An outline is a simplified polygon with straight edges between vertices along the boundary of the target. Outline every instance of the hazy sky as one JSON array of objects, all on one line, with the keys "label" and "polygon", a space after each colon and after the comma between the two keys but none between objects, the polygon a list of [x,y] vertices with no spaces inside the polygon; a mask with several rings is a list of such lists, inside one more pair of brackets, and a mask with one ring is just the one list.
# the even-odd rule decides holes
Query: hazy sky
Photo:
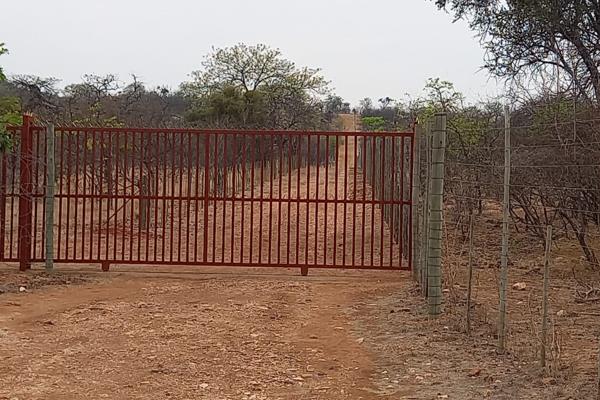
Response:
[{"label": "hazy sky", "polygon": [[465,23],[452,23],[452,17],[438,10],[431,0],[195,0],[21,0],[2,3],[0,21],[0,42],[5,42],[11,54],[0,58],[0,62],[9,74],[30,74],[60,78],[63,85],[77,81],[86,73],[104,74],[114,73],[124,80],[133,72],[150,86],[165,85],[174,88],[189,78],[189,73],[199,68],[202,59],[212,46],[223,47],[242,42],[249,44],[263,43],[280,49],[286,57],[303,66],[320,67],[338,94],[354,104],[362,97],[380,98],[386,96],[401,98],[407,93],[418,95],[428,77],[439,77],[453,82],[472,101],[498,93],[497,85],[481,68],[483,51]]}]

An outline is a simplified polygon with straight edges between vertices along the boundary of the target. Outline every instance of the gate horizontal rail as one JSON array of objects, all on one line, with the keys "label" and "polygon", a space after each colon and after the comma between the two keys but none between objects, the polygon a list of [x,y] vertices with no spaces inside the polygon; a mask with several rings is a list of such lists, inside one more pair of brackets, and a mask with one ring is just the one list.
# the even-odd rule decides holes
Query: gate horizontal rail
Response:
[{"label": "gate horizontal rail", "polygon": [[[412,165],[414,132],[336,132],[264,131],[55,127],[54,261],[60,263],[100,263],[106,268],[111,264],[145,264],[265,267],[317,268],[343,268],[404,270],[411,268],[412,190]],[[8,128],[18,140],[17,149],[2,155],[0,191],[0,261],[28,263],[45,261],[46,169],[46,127],[25,126]]]}]

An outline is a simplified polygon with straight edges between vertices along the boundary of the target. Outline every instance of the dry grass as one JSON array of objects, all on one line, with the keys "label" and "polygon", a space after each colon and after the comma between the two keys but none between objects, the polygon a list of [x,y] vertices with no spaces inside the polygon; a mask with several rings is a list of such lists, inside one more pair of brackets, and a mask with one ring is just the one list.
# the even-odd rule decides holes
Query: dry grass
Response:
[{"label": "dry grass", "polygon": [[[581,253],[575,240],[562,239],[554,243],[552,251],[549,303],[550,307],[549,330],[547,341],[547,368],[542,372],[539,367],[539,353],[541,338],[543,263],[543,244],[522,232],[511,231],[508,301],[509,312],[508,321],[509,326],[507,343],[510,355],[526,364],[533,375],[532,386],[551,387],[566,398],[590,398],[595,389],[597,350],[596,342],[597,326],[600,316],[600,301],[594,299],[594,288],[598,286],[598,273],[581,267]],[[475,340],[484,340],[491,345],[495,345],[498,307],[501,217],[496,207],[491,207],[477,220],[475,234],[476,269],[474,282],[472,323]],[[464,331],[468,252],[468,240],[457,230],[448,230],[445,263],[446,295],[446,307],[452,329]],[[517,282],[525,284],[525,290],[518,290],[512,286]],[[581,296],[586,297],[591,301],[580,302]],[[584,287],[580,281],[588,282]]]}]

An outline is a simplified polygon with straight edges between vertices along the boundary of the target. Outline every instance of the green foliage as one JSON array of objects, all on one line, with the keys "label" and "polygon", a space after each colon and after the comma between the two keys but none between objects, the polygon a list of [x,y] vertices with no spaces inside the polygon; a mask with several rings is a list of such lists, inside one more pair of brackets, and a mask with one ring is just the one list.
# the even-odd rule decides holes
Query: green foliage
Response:
[{"label": "green foliage", "polygon": [[485,50],[485,68],[494,76],[509,79],[522,79],[524,86],[538,91],[548,89],[548,82],[555,82],[557,67],[561,70],[560,76],[565,90],[576,91],[578,96],[596,102],[600,102],[600,76],[598,69],[600,59],[600,3],[596,0],[563,0],[511,1],[489,0],[484,1],[462,0],[435,0],[439,8],[448,8],[453,11],[457,19],[463,18],[469,21],[471,29],[477,33]]},{"label": "green foliage", "polygon": [[543,103],[534,108],[533,113],[533,126],[546,126],[554,123],[557,121],[565,121],[573,118],[573,101],[562,96]]},{"label": "green foliage", "polygon": [[[4,54],[8,53],[8,51],[5,47],[5,44],[0,42],[0,56]],[[2,82],[6,80],[6,77],[3,71],[3,69],[0,65],[0,82]]]},{"label": "green foliage", "polygon": [[112,116],[104,117],[99,119],[93,116],[89,117],[86,117],[75,119],[71,122],[77,126],[92,126],[111,127],[118,128],[125,127],[125,124],[119,120],[116,116]]},{"label": "green foliage", "polygon": [[457,111],[463,106],[464,96],[460,92],[456,90],[453,83],[436,78],[429,78],[425,86],[425,98],[421,101],[421,105],[418,116],[419,123],[424,123],[431,119],[436,113],[442,112],[451,113]]},{"label": "green foliage", "polygon": [[259,126],[265,123],[265,93],[261,90],[244,93],[238,88],[231,86],[225,86],[220,90],[216,90],[195,99],[194,106],[185,113],[186,120],[194,122],[203,121],[217,125],[222,124],[228,126],[246,125]]},{"label": "green foliage", "polygon": [[451,135],[455,136],[456,140],[461,148],[465,149],[471,146],[478,144],[483,137],[488,126],[487,121],[482,118],[464,113],[452,114],[448,122],[448,128]]},{"label": "green foliage", "polygon": [[[17,98],[11,97],[0,97],[0,152],[5,152],[13,146],[13,139],[6,129],[6,125],[19,125],[22,123],[20,102]],[[0,56],[7,53],[9,51],[4,47],[4,43],[0,43]],[[6,81],[6,77],[1,66],[0,67],[0,83]]]},{"label": "green foliage", "polygon": [[373,109],[373,101],[369,98],[364,98],[359,101],[359,107],[362,113],[368,112]]},{"label": "green foliage", "polygon": [[[497,107],[493,108],[491,104],[484,104],[477,106],[464,106],[464,95],[454,87],[453,83],[436,78],[427,80],[424,91],[424,97],[415,102],[416,110],[412,111],[417,115],[419,125],[426,125],[433,117],[437,113],[443,112],[447,114],[449,153],[458,152],[468,152],[469,148],[483,141],[490,125],[490,115],[497,115],[501,110]],[[487,110],[488,106],[494,109]]]},{"label": "green foliage", "polygon": [[294,63],[283,58],[279,50],[270,48],[262,44],[251,46],[239,44],[229,48],[217,49],[207,56],[202,64],[203,69],[192,73],[194,81],[184,85],[184,89],[194,92],[201,91],[221,90],[225,85],[240,88],[245,92],[255,91],[264,86],[280,86],[299,87],[303,90],[323,91],[328,83],[319,74],[319,69],[297,68]]},{"label": "green foliage", "polygon": [[250,46],[239,44],[232,47],[214,50],[202,63],[202,69],[192,73],[193,80],[182,85],[182,91],[193,104],[186,114],[187,122],[232,127],[283,128],[316,128],[323,120],[320,97],[328,93],[328,83],[320,74],[319,69],[300,68],[282,56],[281,51],[262,45]]},{"label": "green foliage", "polygon": [[330,94],[326,98],[324,102],[324,112],[327,114],[339,114],[343,113],[348,114],[351,112],[350,108],[350,104],[344,101],[342,97],[335,95]]},{"label": "green foliage", "polygon": [[372,117],[366,116],[361,118],[361,120],[362,128],[367,131],[384,131],[386,126],[386,122],[384,118],[382,117]]}]

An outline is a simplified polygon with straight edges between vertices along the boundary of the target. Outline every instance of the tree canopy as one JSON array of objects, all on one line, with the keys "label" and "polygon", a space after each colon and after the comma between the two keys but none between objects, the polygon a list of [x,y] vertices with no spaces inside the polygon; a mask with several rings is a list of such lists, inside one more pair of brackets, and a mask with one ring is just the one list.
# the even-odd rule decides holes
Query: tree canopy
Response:
[{"label": "tree canopy", "polygon": [[472,29],[478,34],[486,51],[485,68],[498,77],[511,79],[520,78],[530,79],[544,77],[559,70],[568,88],[573,90],[580,96],[596,104],[600,103],[600,73],[598,68],[600,58],[600,2],[593,0],[542,0],[538,1],[522,0],[435,0],[438,6],[452,11],[456,18],[468,20]]},{"label": "tree canopy", "polygon": [[316,127],[322,122],[322,97],[328,94],[328,82],[320,75],[320,70],[297,66],[291,61],[285,59],[280,51],[263,45],[249,46],[242,43],[231,47],[213,50],[204,60],[201,69],[192,73],[192,81],[182,84],[182,91],[192,102],[193,106],[188,115],[188,121],[198,123],[232,127],[238,126],[288,129]]},{"label": "tree canopy", "polygon": [[[337,114],[350,112],[350,105],[330,91],[329,84],[318,69],[300,67],[284,57],[280,51],[263,45],[250,46],[239,44],[232,47],[212,50],[205,58],[199,70],[192,72],[190,81],[182,84],[179,90],[171,90],[165,87],[148,88],[135,74],[125,83],[114,74],[101,75],[85,74],[80,82],[59,85],[59,79],[27,75],[13,75],[7,78],[0,68],[0,130],[5,123],[19,124],[22,110],[31,112],[42,121],[89,126],[183,126],[264,129],[322,129],[334,124]],[[6,53],[5,47],[0,45],[0,55]]]},{"label": "tree canopy", "polygon": [[[11,96],[4,96],[0,95],[0,151],[4,152],[12,145],[12,139],[6,131],[6,125],[13,124],[15,125],[21,122],[19,99]],[[0,42],[0,56],[6,54],[8,51],[3,43]],[[2,66],[0,66],[0,83],[5,82],[6,78]]]},{"label": "tree canopy", "polygon": [[[0,43],[0,56],[7,53],[9,51],[5,48],[5,44],[4,43]],[[0,81],[5,81],[6,79],[6,77],[3,71],[3,69],[1,65],[0,67]]]}]

